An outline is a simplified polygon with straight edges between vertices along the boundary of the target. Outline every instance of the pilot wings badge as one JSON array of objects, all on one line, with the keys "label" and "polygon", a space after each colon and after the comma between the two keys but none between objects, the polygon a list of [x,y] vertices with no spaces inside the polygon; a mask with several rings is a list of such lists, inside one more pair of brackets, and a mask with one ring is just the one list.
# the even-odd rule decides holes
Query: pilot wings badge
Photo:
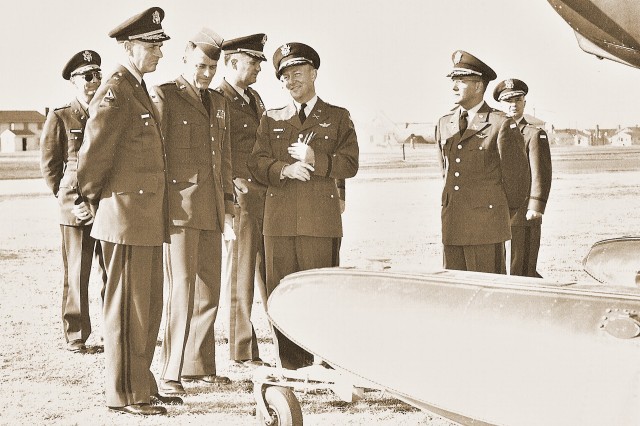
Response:
[{"label": "pilot wings badge", "polygon": [[332,123],[328,123],[324,122],[326,123],[319,123],[320,126],[324,128],[326,128],[330,126],[331,124]]}]

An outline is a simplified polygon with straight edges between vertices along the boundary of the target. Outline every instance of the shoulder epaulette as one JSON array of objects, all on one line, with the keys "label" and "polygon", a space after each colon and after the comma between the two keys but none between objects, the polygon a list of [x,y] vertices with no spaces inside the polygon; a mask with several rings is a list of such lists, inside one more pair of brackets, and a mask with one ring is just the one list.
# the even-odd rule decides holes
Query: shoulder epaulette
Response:
[{"label": "shoulder epaulette", "polygon": [[54,111],[62,110],[63,109],[70,108],[71,106],[71,104],[69,103],[67,104],[54,109]]}]

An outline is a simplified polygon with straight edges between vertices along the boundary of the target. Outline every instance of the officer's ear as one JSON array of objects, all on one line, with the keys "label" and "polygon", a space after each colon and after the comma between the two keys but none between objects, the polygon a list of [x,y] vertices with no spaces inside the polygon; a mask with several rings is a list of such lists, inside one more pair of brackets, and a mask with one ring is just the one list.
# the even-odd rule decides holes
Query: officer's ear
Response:
[{"label": "officer's ear", "polygon": [[124,48],[126,53],[130,55],[132,50],[132,42],[127,40],[126,40],[122,42],[122,44]]}]

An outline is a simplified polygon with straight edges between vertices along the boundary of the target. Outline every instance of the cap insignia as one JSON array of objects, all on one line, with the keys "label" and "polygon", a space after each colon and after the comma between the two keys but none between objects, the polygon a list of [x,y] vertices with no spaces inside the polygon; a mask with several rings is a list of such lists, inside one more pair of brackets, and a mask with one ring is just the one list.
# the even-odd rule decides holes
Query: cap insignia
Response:
[{"label": "cap insignia", "polygon": [[287,56],[289,55],[291,50],[289,45],[287,43],[280,48],[282,56]]},{"label": "cap insignia", "polygon": [[83,53],[83,59],[87,62],[91,62],[92,58],[91,52],[90,52],[86,50]]},{"label": "cap insignia", "polygon": [[509,79],[505,81],[505,87],[508,89],[512,89],[514,88],[514,84],[513,80]]},{"label": "cap insignia", "polygon": [[265,35],[262,39],[261,44],[264,46],[267,40],[267,36]]},{"label": "cap insignia", "polygon": [[160,15],[158,11],[156,9],[152,15],[152,20],[155,25],[160,24]]},{"label": "cap insignia", "polygon": [[454,61],[453,59],[454,65],[457,65],[462,59],[463,54],[462,53],[461,51],[457,51],[454,56]]}]

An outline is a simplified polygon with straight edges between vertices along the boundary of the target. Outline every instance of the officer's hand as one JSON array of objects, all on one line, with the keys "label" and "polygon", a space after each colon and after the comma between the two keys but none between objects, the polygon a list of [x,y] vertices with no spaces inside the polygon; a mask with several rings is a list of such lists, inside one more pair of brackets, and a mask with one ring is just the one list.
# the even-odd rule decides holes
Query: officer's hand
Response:
[{"label": "officer's hand", "polygon": [[245,179],[241,178],[236,178],[232,181],[238,193],[246,194],[249,190],[247,185]]},{"label": "officer's hand", "polygon": [[542,218],[542,213],[532,210],[527,210],[526,217],[527,220],[531,220],[540,219]]},{"label": "officer's hand", "polygon": [[340,199],[339,201],[340,209],[340,213],[343,214],[346,208],[346,204],[345,200]]},{"label": "officer's hand", "polygon": [[315,164],[315,154],[313,148],[306,144],[301,142],[295,142],[288,147],[288,151],[291,156],[295,159],[310,164]]},{"label": "officer's hand", "polygon": [[296,179],[304,182],[310,180],[310,172],[313,172],[314,170],[313,166],[305,162],[299,161],[298,162],[285,166],[282,172],[283,176],[292,179]]},{"label": "officer's hand", "polygon": [[72,214],[76,217],[76,221],[80,222],[88,221],[94,218],[89,207],[85,202],[81,201],[76,201],[73,206],[71,210]]},{"label": "officer's hand", "polygon": [[224,241],[227,241],[236,240],[236,235],[233,229],[233,216],[230,214],[225,214],[224,226],[223,233],[223,237]]}]

